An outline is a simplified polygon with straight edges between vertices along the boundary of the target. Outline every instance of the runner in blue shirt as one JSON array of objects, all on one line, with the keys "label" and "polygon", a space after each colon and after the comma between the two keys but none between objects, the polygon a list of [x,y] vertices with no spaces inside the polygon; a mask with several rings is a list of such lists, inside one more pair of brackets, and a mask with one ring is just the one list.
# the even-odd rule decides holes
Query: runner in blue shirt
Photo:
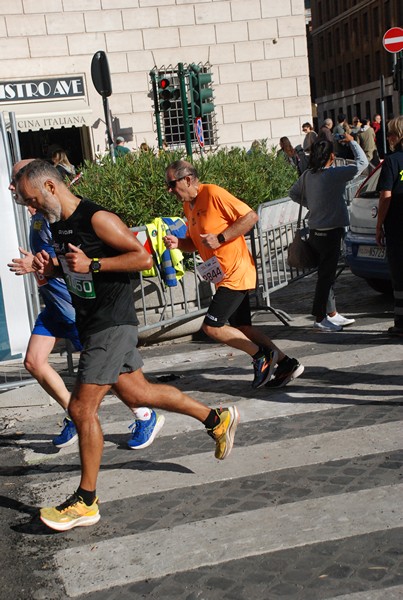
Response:
[{"label": "runner in blue shirt", "polygon": [[[47,220],[32,207],[27,207],[32,217],[29,238],[32,253],[20,248],[23,258],[12,259],[8,266],[17,275],[23,275],[31,272],[35,275],[44,307],[37,318],[29,341],[24,362],[25,367],[49,395],[57,401],[66,412],[61,433],[53,439],[53,443],[58,449],[74,444],[78,439],[76,428],[68,413],[70,394],[63,380],[49,363],[49,357],[58,339],[69,339],[78,352],[82,348],[75,322],[75,311],[64,279],[57,277],[47,278],[35,272],[31,265],[35,254],[44,250],[49,254],[53,261],[57,261],[52,242],[52,236]],[[131,434],[128,444],[131,449],[141,449],[150,445],[163,426],[165,417],[147,408],[142,407],[134,410],[135,420],[129,427]],[[15,174],[33,159],[28,159],[19,162],[13,167],[12,178],[9,188],[15,196]]]}]

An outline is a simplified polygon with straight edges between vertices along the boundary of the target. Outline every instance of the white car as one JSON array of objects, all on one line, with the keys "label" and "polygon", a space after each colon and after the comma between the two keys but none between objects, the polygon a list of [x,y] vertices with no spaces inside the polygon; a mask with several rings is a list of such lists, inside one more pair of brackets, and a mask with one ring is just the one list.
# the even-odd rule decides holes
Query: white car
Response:
[{"label": "white car", "polygon": [[364,279],[376,291],[388,294],[392,293],[392,288],[386,254],[386,249],[377,245],[375,237],[379,198],[380,193],[376,190],[382,165],[378,166],[365,180],[358,190],[350,205],[350,227],[345,239],[345,250],[346,262],[354,274]]}]

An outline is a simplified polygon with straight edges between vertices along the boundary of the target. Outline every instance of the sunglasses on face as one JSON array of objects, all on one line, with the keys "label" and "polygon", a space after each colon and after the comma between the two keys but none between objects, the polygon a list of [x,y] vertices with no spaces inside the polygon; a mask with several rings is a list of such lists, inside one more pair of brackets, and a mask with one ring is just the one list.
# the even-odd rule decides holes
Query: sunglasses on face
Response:
[{"label": "sunglasses on face", "polygon": [[174,190],[177,182],[182,180],[185,179],[186,176],[183,176],[183,177],[173,180],[167,182],[166,184],[168,188],[169,189]]}]

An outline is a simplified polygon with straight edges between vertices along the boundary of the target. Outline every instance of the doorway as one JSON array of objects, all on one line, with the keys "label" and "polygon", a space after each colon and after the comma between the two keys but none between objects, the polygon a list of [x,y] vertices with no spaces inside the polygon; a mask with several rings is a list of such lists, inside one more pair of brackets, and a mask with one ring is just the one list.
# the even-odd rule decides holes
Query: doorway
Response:
[{"label": "doorway", "polygon": [[38,158],[50,160],[52,152],[56,147],[65,150],[69,160],[76,168],[81,166],[86,159],[92,160],[91,151],[91,145],[89,141],[89,129],[86,125],[82,127],[76,127],[44,130],[21,132],[18,133],[21,155],[21,159],[30,158]]}]

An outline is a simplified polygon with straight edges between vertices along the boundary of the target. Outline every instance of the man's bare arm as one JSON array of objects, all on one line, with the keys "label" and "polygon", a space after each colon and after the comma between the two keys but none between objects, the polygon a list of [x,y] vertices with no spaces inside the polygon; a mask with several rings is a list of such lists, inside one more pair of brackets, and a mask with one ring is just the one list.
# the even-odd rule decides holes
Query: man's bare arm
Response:
[{"label": "man's bare arm", "polygon": [[207,247],[214,250],[220,247],[222,243],[226,243],[246,234],[255,224],[258,220],[258,214],[253,210],[252,210],[243,216],[238,218],[237,220],[221,233],[226,241],[224,242],[220,242],[217,235],[211,233],[205,234],[201,234],[203,244]]},{"label": "man's bare arm", "polygon": [[244,216],[240,217],[223,232],[226,242],[231,241],[247,233],[251,230],[258,220],[258,214],[253,210],[252,210]]},{"label": "man's bare arm", "polygon": [[[106,244],[116,249],[120,254],[113,257],[101,257],[102,272],[128,272],[141,271],[152,268],[153,262],[152,258],[120,218],[113,214],[105,211],[99,211],[92,216],[92,225],[97,236]],[[66,259],[71,272],[88,273],[90,269],[91,260],[81,249],[69,244],[70,251],[66,255]]]}]

